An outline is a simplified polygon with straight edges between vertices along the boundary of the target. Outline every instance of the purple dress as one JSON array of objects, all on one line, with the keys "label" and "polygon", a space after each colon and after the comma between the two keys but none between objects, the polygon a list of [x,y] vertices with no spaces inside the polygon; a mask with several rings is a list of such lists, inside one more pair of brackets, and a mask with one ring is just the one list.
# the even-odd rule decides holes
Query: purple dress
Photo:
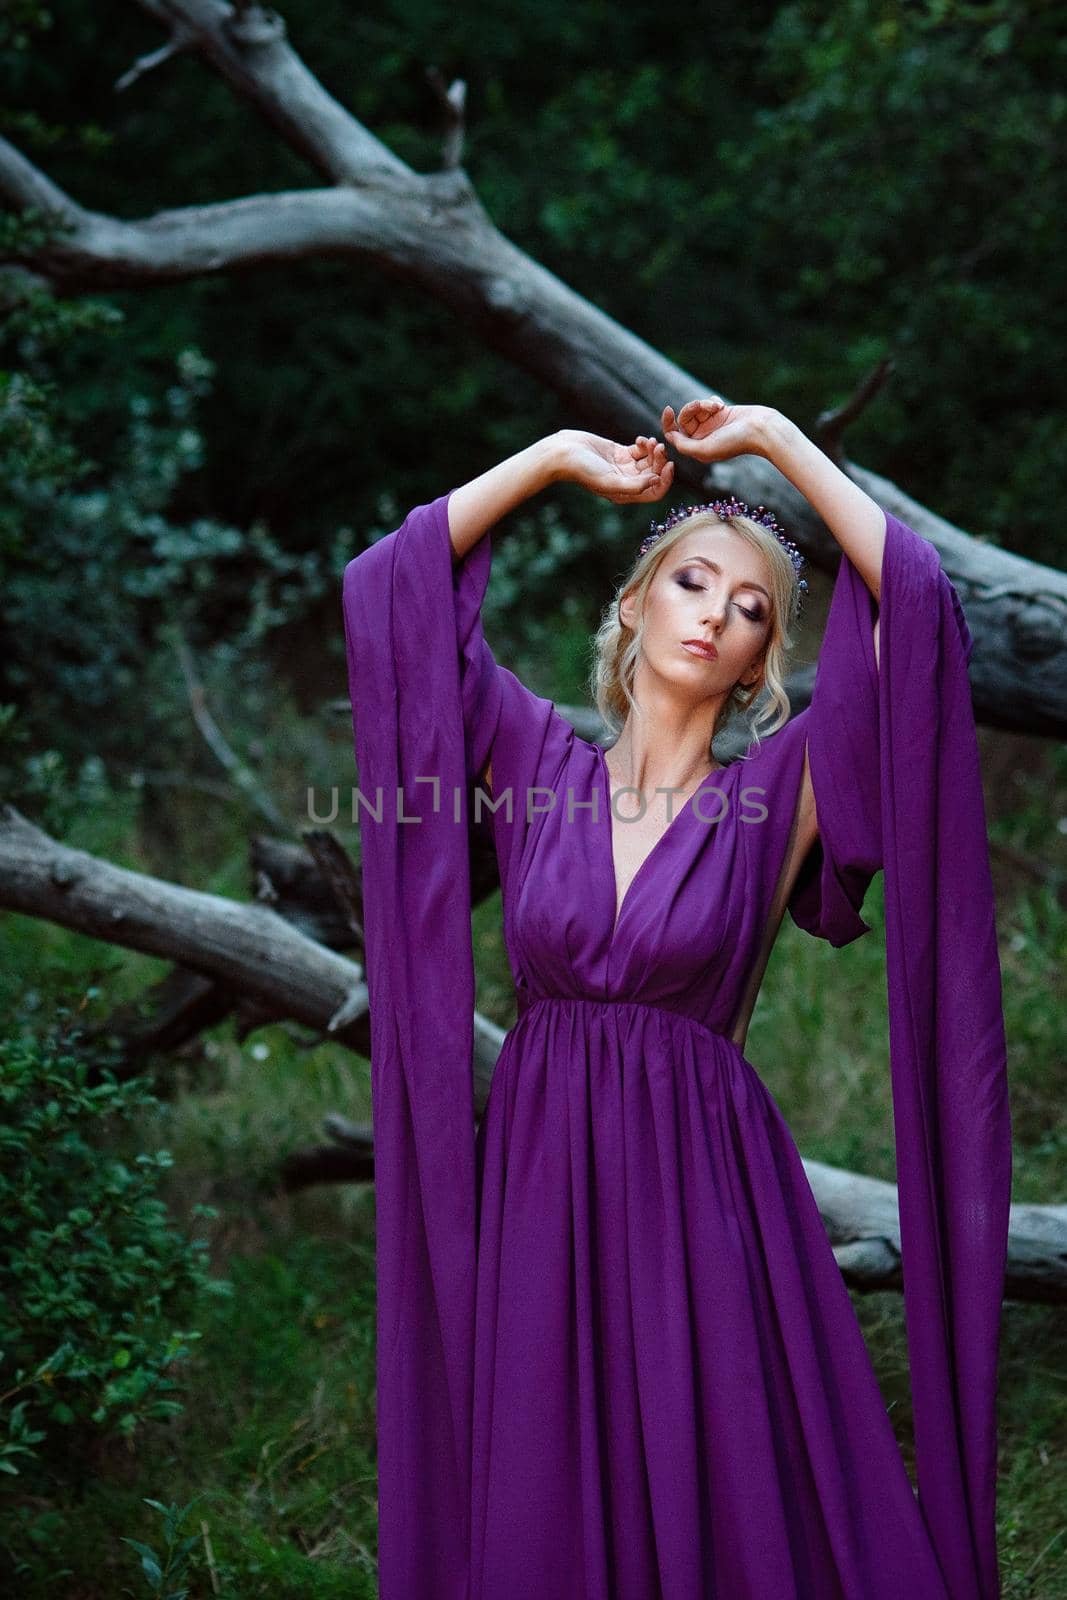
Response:
[{"label": "purple dress", "polygon": [[[972,642],[958,597],[930,543],[889,514],[879,609],[847,556],[839,567],[811,706],[691,795],[631,882],[617,922],[604,754],[493,659],[478,617],[492,562],[488,535],[454,567],[443,495],[347,565],[344,610],[360,791],[365,902],[376,1167],[379,1574],[382,1600],[994,1600],[999,1592],[995,1543],[995,1381],[1010,1191],[1010,1138],[1000,977],[983,797],[967,671]],[[874,872],[884,869],[891,1064],[918,1486],[913,1492],[855,1314],[790,1131],[757,1069],[729,1038],[765,932],[800,790],[806,741],[820,827],[788,904],[798,925],[838,947],[869,931],[858,912]],[[500,865],[505,939],[519,1000],[476,1134],[472,1105],[473,970],[467,821],[491,830]],[[471,818],[467,791],[491,756],[494,812]],[[880,612],[880,672],[871,633]]]}]

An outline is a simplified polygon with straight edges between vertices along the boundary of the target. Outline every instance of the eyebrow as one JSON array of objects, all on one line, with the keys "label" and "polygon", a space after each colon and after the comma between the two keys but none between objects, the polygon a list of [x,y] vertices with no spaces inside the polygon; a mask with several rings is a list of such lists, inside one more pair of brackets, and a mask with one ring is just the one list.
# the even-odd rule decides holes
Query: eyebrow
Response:
[{"label": "eyebrow", "polygon": [[[720,565],[708,558],[699,555],[691,557],[679,564],[683,567],[695,563],[705,565],[717,574],[722,574],[722,569]],[[760,584],[746,580],[740,585],[744,588],[751,588],[757,590],[765,596],[769,603],[772,599],[768,591]]]}]

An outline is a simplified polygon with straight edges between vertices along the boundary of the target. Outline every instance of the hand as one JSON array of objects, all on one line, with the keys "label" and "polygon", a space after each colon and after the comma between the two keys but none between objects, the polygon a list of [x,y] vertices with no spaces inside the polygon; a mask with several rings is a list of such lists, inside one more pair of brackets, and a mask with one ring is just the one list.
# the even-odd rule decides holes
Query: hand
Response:
[{"label": "hand", "polygon": [[730,405],[717,395],[688,402],[676,416],[672,406],[664,407],[661,423],[666,441],[680,453],[706,463],[725,460],[747,453],[762,455],[766,453],[765,430],[770,408],[760,406]]},{"label": "hand", "polygon": [[577,430],[563,430],[564,459],[561,476],[618,505],[652,502],[661,499],[669,488],[674,476],[674,464],[667,459],[666,446],[652,437],[639,436],[632,445],[625,445]]}]

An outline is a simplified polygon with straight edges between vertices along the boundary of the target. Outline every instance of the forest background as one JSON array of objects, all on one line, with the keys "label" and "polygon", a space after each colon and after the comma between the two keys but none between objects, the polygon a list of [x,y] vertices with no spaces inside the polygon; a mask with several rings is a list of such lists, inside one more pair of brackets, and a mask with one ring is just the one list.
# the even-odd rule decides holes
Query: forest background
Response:
[{"label": "forest background", "polygon": [[[1059,7],[1008,0],[629,6],[544,0],[537,6],[288,0],[288,39],[325,88],[416,172],[440,166],[444,127],[427,66],[468,84],[463,165],[496,226],[577,292],[728,398],[776,406],[808,431],[888,357],[893,374],[847,430],[847,453],[972,535],[1063,570],[1067,492],[1067,167],[1067,41]],[[308,259],[98,295],[38,292],[14,275],[0,278],[1,794],[53,836],[123,866],[241,901],[250,897],[249,840],[264,828],[263,795],[296,839],[307,824],[307,791],[353,782],[339,588],[344,563],[406,513],[548,431],[586,421],[415,288],[363,261]],[[342,1046],[237,1014],[149,1061],[141,1093],[115,1116],[89,1086],[108,1020],[165,975],[168,964],[13,913],[0,924],[0,1086],[12,1112],[6,1196],[34,1194],[49,1251],[11,1235],[2,1289],[39,1317],[37,1377],[10,1381],[16,1335],[0,1324],[0,1571],[22,1594],[308,1596],[374,1595],[373,1189],[352,1183],[281,1192],[275,1179],[285,1156],[312,1143],[325,1113],[369,1116],[369,1067]],[[137,3],[11,0],[0,15],[0,133],[80,203],[123,218],[313,184],[308,168],[202,62],[181,54],[116,93],[116,82],[164,33]],[[1067,754],[1049,738],[980,727],[1005,988],[1019,1201],[1066,1202]],[[838,953],[783,928],[747,1044],[806,1155],[886,1179],[894,1176],[879,880],[867,901],[875,936]],[[498,657],[541,695],[585,705],[590,640],[604,602],[649,519],[560,488],[510,518],[497,539],[485,622]],[[1067,1322],[1062,1305],[1005,1304],[999,1525],[1006,1596],[1067,1596]],[[906,1454],[910,1428],[901,1299],[892,1291],[854,1296]],[[495,896],[475,913],[479,1010],[505,1028],[515,1015]],[[238,767],[223,770],[191,713],[189,662]],[[101,1184],[95,1254],[76,1259],[77,1182]],[[813,660],[830,581],[821,576],[800,647]],[[77,1356],[48,1369],[48,1340],[75,1317]],[[0,211],[4,260],[28,244],[20,222]],[[166,1261],[167,1299],[145,1286]]]}]

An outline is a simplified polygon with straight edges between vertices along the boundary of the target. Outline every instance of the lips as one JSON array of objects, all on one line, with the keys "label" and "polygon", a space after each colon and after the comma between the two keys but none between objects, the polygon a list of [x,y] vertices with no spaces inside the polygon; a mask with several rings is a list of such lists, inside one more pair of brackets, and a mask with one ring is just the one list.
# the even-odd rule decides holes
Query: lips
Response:
[{"label": "lips", "polygon": [[714,645],[698,639],[683,641],[683,646],[691,653],[699,656],[707,660],[716,660],[718,653]]}]

